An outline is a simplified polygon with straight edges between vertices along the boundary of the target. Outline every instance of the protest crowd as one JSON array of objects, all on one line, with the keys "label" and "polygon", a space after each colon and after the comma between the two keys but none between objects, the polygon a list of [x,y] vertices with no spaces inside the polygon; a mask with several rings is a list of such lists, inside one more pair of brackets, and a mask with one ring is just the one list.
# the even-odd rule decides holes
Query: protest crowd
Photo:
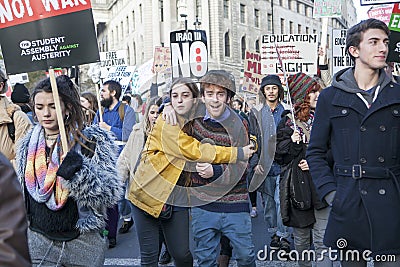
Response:
[{"label": "protest crowd", "polygon": [[[82,92],[68,75],[56,76],[57,93],[53,90],[52,77],[44,78],[30,90],[21,84],[15,85],[11,99],[5,96],[8,78],[6,72],[0,71],[0,266],[103,266],[107,249],[118,249],[118,237],[136,228],[142,266],[157,266],[170,263],[178,267],[202,266],[228,266],[236,261],[237,266],[255,266],[258,260],[252,234],[252,218],[261,216],[270,241],[268,248],[279,256],[271,260],[295,262],[301,267],[365,267],[372,258],[376,267],[400,267],[400,87],[388,61],[389,30],[386,24],[376,19],[367,19],[347,30],[346,51],[354,64],[331,75],[325,50],[319,48],[318,75],[301,72],[279,75],[271,73],[262,76],[257,94],[257,102],[250,104],[238,94],[238,77],[224,69],[210,69],[199,79],[184,77],[171,79],[163,95],[125,94],[119,82],[112,80],[102,81],[99,92]],[[347,254],[369,251],[368,257],[350,258]],[[382,255],[393,255],[393,261],[378,261]],[[257,209],[257,198],[262,201],[262,210]],[[312,250],[314,257],[305,257]]]}]

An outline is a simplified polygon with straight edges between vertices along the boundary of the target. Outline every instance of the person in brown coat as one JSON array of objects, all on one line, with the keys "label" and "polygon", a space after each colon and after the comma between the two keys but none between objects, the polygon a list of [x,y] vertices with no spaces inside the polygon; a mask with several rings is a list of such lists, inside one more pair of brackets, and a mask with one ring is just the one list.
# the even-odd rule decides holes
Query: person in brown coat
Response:
[{"label": "person in brown coat", "polygon": [[13,167],[7,158],[0,152],[0,236],[0,266],[19,267],[31,266],[31,262],[28,248],[27,237],[27,226],[26,212],[20,185],[19,185],[18,180]]}]

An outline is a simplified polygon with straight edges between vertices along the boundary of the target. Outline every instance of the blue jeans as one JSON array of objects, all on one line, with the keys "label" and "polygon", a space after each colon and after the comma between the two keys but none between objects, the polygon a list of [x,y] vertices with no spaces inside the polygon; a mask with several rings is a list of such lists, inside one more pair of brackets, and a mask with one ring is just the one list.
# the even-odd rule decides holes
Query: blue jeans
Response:
[{"label": "blue jeans", "polygon": [[275,234],[280,237],[287,238],[289,237],[289,233],[286,226],[284,226],[282,220],[280,212],[279,186],[280,174],[276,176],[267,176],[263,184],[262,183],[263,188],[260,190],[263,202],[264,210],[264,220],[268,229],[268,231],[271,235]]},{"label": "blue jeans", "polygon": [[217,266],[216,260],[218,247],[220,243],[221,233],[229,239],[233,249],[233,253],[237,262],[238,266],[242,266],[255,267],[255,258],[254,245],[252,239],[251,219],[249,213],[245,212],[231,213],[223,213],[211,212],[198,208],[191,208],[193,238],[195,242],[194,254],[198,261],[199,266],[206,267],[213,266]]}]

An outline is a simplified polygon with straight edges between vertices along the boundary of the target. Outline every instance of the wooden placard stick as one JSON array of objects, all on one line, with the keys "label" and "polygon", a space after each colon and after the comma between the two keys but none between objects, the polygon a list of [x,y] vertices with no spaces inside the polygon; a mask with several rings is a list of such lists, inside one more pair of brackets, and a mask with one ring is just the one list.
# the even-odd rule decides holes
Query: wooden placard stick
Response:
[{"label": "wooden placard stick", "polygon": [[55,73],[53,68],[49,68],[49,76],[51,84],[53,95],[56,111],[57,118],[61,140],[62,147],[63,151],[63,155],[67,155],[66,154],[69,150],[68,146],[68,142],[65,130],[64,121],[64,119],[62,113],[59,95],[58,93],[58,89],[56,81]]}]

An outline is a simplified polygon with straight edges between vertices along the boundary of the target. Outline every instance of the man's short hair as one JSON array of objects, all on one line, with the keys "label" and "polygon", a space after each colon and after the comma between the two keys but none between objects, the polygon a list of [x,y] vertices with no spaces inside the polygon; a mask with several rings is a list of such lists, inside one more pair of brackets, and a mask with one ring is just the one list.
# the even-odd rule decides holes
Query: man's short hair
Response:
[{"label": "man's short hair", "polygon": [[358,48],[360,44],[362,38],[362,34],[366,31],[370,29],[379,29],[385,32],[388,36],[390,35],[390,31],[388,27],[385,23],[380,20],[375,19],[373,18],[369,18],[371,19],[364,20],[350,28],[347,32],[346,41],[346,48],[345,50],[353,61],[355,60],[354,56],[352,56],[350,52],[349,54],[349,49],[351,46],[356,47]]},{"label": "man's short hair", "polygon": [[116,81],[112,80],[109,80],[105,82],[104,81],[103,86],[108,85],[108,89],[110,92],[114,92],[115,90],[115,98],[119,101],[122,91],[122,89],[120,83]]}]

